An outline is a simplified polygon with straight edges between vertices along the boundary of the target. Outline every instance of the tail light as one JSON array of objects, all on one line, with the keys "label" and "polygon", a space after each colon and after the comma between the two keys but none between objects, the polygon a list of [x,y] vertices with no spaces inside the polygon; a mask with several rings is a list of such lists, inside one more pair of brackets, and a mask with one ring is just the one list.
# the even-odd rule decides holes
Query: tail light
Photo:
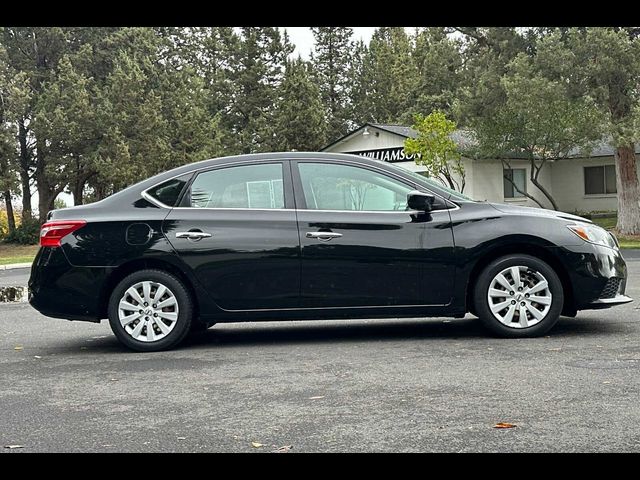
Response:
[{"label": "tail light", "polygon": [[59,221],[49,221],[42,225],[40,232],[40,246],[45,247],[60,247],[62,238],[83,227],[87,222],[83,220],[61,220]]}]

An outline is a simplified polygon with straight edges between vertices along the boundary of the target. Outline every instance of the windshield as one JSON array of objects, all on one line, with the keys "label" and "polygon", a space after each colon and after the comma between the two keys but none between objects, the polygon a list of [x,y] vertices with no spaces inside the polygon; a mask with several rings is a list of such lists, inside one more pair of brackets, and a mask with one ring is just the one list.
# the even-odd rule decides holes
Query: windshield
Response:
[{"label": "windshield", "polygon": [[431,178],[416,172],[398,166],[388,162],[380,162],[394,169],[412,177],[419,184],[429,187],[433,187],[450,195],[449,199],[453,200],[468,201],[474,201],[474,200],[459,192],[445,186],[439,182]]}]

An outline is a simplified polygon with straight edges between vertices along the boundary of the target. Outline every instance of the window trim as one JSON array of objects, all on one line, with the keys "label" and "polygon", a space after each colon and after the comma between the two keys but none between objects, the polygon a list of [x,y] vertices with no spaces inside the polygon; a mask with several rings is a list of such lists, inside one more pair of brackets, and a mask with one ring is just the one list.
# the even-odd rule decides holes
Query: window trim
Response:
[{"label": "window trim", "polygon": [[[389,177],[411,188],[431,194],[440,199],[448,208],[444,208],[430,211],[430,214],[441,212],[448,212],[460,209],[459,205],[452,201],[425,187],[392,172],[386,170],[375,166],[352,161],[348,161],[332,159],[312,158],[292,158],[290,163],[291,165],[294,190],[296,205],[296,210],[312,212],[353,213],[395,214],[420,213],[416,210],[353,210],[311,209],[307,208],[303,185],[298,167],[298,163],[311,163],[334,164],[366,169]],[[298,201],[302,204],[298,206]]]},{"label": "window trim", "polygon": [[[185,175],[184,173],[166,179],[145,189],[140,193],[143,198],[159,207],[167,209],[227,210],[268,211],[289,211],[294,210],[295,206],[293,199],[293,192],[290,168],[285,167],[287,163],[290,163],[288,159],[251,159],[253,160],[227,162],[222,164],[200,168],[189,172],[192,176],[186,185],[176,206],[172,207],[165,204],[153,198],[148,191],[166,182]],[[256,165],[266,165],[268,164],[280,164],[282,168],[283,194],[284,200],[284,208],[263,209],[240,207],[207,207],[200,208],[182,205],[183,201],[186,197],[186,193],[191,187],[198,175],[211,171],[227,168]]]},{"label": "window trim", "polygon": [[[609,164],[593,165],[582,165],[583,177],[583,186],[584,198],[610,198],[617,197],[618,194],[617,189],[617,183],[616,184],[616,192],[608,193],[606,191],[607,177],[606,171],[606,167],[610,166],[614,166],[614,173],[616,181],[617,182],[617,174],[616,167],[615,163],[607,163]],[[587,193],[586,188],[587,179],[586,170],[589,168],[603,168],[603,193]]]},{"label": "window trim", "polygon": [[[527,167],[517,167],[515,168],[503,168],[503,199],[506,201],[526,201],[527,197],[526,195],[520,195],[516,196],[515,193],[518,193],[512,184],[508,184],[512,187],[513,196],[506,196],[504,189],[505,175],[504,171],[508,171],[523,170],[524,172],[524,192],[528,194],[527,183]],[[513,181],[513,175],[511,180]]]},{"label": "window trim", "polygon": [[[336,163],[340,165],[349,165],[374,171],[391,177],[417,190],[434,195],[448,207],[428,212],[431,214],[459,210],[460,206],[454,201],[446,198],[424,186],[416,183],[393,172],[388,171],[375,165],[364,164],[354,161],[330,158],[301,158],[291,154],[291,157],[279,159],[256,159],[226,162],[218,165],[204,167],[190,172],[178,174],[150,186],[142,191],[140,195],[151,203],[161,208],[170,210],[177,209],[186,209],[193,210],[194,207],[177,206],[173,207],[168,206],[150,196],[147,191],[161,184],[189,173],[193,175],[186,186],[177,205],[181,204],[187,190],[198,175],[208,171],[237,166],[259,165],[273,163],[280,163],[283,167],[283,189],[285,204],[285,209],[224,208],[216,207],[199,208],[198,210],[247,211],[281,212],[286,211],[310,211],[315,212],[383,214],[417,214],[421,212],[415,210],[395,211],[315,210],[308,209],[297,204],[296,191],[300,180],[297,166],[298,162],[317,163]],[[285,168],[287,163],[290,168]],[[304,192],[302,199],[304,203]]]}]

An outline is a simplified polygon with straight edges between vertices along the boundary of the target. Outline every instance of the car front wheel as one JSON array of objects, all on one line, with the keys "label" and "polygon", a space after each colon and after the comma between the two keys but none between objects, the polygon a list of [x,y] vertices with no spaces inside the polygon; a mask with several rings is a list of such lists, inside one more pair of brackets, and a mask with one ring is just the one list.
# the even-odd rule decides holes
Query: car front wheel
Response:
[{"label": "car front wheel", "polygon": [[128,275],[114,289],[110,297],[108,315],[111,328],[118,340],[131,349],[138,351],[158,351],[172,348],[182,341],[190,330],[193,314],[193,306],[191,298],[183,283],[176,277],[166,272],[158,270],[143,270]]},{"label": "car front wheel", "polygon": [[509,255],[495,260],[482,271],[475,286],[474,297],[474,305],[478,315],[483,324],[494,333],[503,337],[532,337],[542,335],[551,329],[558,321],[564,301],[563,288],[559,277],[549,265],[538,258],[526,255]]}]

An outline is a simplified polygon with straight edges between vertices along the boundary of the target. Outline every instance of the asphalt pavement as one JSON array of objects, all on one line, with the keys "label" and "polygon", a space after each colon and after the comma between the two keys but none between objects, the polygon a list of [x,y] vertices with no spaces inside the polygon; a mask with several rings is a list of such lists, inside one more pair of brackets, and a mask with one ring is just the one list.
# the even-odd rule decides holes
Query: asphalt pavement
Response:
[{"label": "asphalt pavement", "polygon": [[[194,335],[178,350],[147,354],[131,353],[119,345],[106,323],[94,324],[45,318],[25,303],[0,305],[0,452],[269,452],[288,445],[292,452],[639,452],[640,444],[640,301],[610,310],[580,312],[576,319],[562,318],[548,336],[535,339],[506,340],[489,337],[471,315],[464,319],[406,319],[251,323],[218,325],[201,335]],[[627,255],[629,270],[628,295],[640,300],[640,255]],[[5,271],[0,279],[26,283],[28,272]],[[509,429],[492,428],[501,421],[516,425]]]}]

